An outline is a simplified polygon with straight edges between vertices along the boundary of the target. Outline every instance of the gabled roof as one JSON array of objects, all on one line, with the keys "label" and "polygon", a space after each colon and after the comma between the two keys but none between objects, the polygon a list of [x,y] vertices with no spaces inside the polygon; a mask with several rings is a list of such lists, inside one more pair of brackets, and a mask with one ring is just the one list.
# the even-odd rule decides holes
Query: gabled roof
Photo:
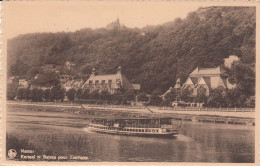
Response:
[{"label": "gabled roof", "polygon": [[130,90],[135,90],[134,86],[130,83],[128,79],[120,72],[122,71],[119,71],[115,74],[99,75],[94,74],[92,73],[88,80],[87,80],[83,86],[88,85],[89,85],[91,80],[95,85],[95,81],[99,81],[99,84],[104,80],[106,84],[111,80],[111,85],[110,85],[112,89],[119,89],[120,87],[117,82],[119,81],[121,82],[121,86],[123,89]]},{"label": "gabled roof", "polygon": [[176,81],[176,85],[175,83],[174,89],[178,89],[181,88],[180,79],[179,77]]},{"label": "gabled roof", "polygon": [[191,78],[192,77],[188,77],[188,78],[185,83],[187,85],[194,85],[194,83]]},{"label": "gabled roof", "polygon": [[201,68],[197,67],[190,75],[192,77],[193,75],[193,77],[195,76],[202,75],[206,76],[205,75],[209,76],[207,75],[221,75],[226,72],[225,71],[225,70],[219,66],[215,68]]},{"label": "gabled roof", "polygon": [[198,78],[196,77],[190,77],[191,80],[194,85],[198,83]]},{"label": "gabled roof", "polygon": [[132,84],[132,86],[133,86],[135,90],[140,90],[141,89],[141,85],[139,84]]}]

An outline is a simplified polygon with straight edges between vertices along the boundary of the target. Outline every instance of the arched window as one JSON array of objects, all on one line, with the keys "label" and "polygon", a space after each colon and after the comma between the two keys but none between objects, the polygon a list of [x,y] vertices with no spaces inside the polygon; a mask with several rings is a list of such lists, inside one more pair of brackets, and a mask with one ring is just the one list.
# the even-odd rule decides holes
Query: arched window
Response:
[{"label": "arched window", "polygon": [[186,90],[187,89],[190,93],[193,93],[193,88],[191,86],[187,86]]},{"label": "arched window", "polygon": [[200,94],[206,94],[206,90],[207,92],[206,88],[205,88],[202,86],[200,86],[197,91],[199,95]]}]

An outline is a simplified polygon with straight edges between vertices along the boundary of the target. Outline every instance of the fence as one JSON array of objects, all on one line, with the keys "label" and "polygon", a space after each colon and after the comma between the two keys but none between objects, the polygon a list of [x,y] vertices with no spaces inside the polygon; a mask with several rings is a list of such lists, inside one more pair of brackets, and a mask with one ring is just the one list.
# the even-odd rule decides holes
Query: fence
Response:
[{"label": "fence", "polygon": [[205,111],[222,112],[255,112],[255,108],[207,108],[201,107],[203,108],[199,107],[158,107],[159,110],[165,110],[182,111]]},{"label": "fence", "polygon": [[[93,107],[99,108],[103,107],[108,108],[116,108],[135,109],[147,109],[147,108],[159,110],[178,111],[204,111],[221,112],[255,112],[255,108],[213,108],[195,107],[163,107],[147,106],[149,107],[144,106],[140,106],[124,105],[105,105],[89,104],[85,104],[89,107]],[[31,102],[19,101],[18,103],[26,104],[45,105],[54,105],[71,106],[76,106],[80,105],[78,103],[68,102]],[[8,103],[17,103],[17,101],[13,102],[14,101],[8,101]]]}]

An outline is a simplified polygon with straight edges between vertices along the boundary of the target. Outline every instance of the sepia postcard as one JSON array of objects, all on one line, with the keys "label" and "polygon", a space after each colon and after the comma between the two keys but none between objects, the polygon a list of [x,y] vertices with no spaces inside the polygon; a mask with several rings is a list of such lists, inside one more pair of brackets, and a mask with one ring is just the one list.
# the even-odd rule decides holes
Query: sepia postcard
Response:
[{"label": "sepia postcard", "polygon": [[260,153],[259,144],[259,116],[257,112],[259,96],[259,61],[259,16],[259,3],[236,1],[222,3],[218,2],[143,1],[48,1],[2,1],[1,6],[1,144],[1,165],[72,165],[101,164],[108,165],[134,163],[147,165],[154,164],[200,165],[223,164],[258,165]]}]

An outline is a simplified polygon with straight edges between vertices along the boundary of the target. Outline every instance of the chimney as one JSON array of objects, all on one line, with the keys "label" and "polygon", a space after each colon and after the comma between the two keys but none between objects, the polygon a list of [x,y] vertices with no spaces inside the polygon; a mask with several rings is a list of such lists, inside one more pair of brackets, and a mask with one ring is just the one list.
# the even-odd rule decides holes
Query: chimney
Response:
[{"label": "chimney", "polygon": [[175,83],[174,89],[180,89],[181,87],[180,83],[180,79],[179,77],[176,81],[176,85]]},{"label": "chimney", "polygon": [[121,66],[119,66],[118,69],[117,73],[120,73],[121,75]]},{"label": "chimney", "polygon": [[91,75],[95,76],[96,72],[96,69],[94,67],[92,70],[92,74]]}]

